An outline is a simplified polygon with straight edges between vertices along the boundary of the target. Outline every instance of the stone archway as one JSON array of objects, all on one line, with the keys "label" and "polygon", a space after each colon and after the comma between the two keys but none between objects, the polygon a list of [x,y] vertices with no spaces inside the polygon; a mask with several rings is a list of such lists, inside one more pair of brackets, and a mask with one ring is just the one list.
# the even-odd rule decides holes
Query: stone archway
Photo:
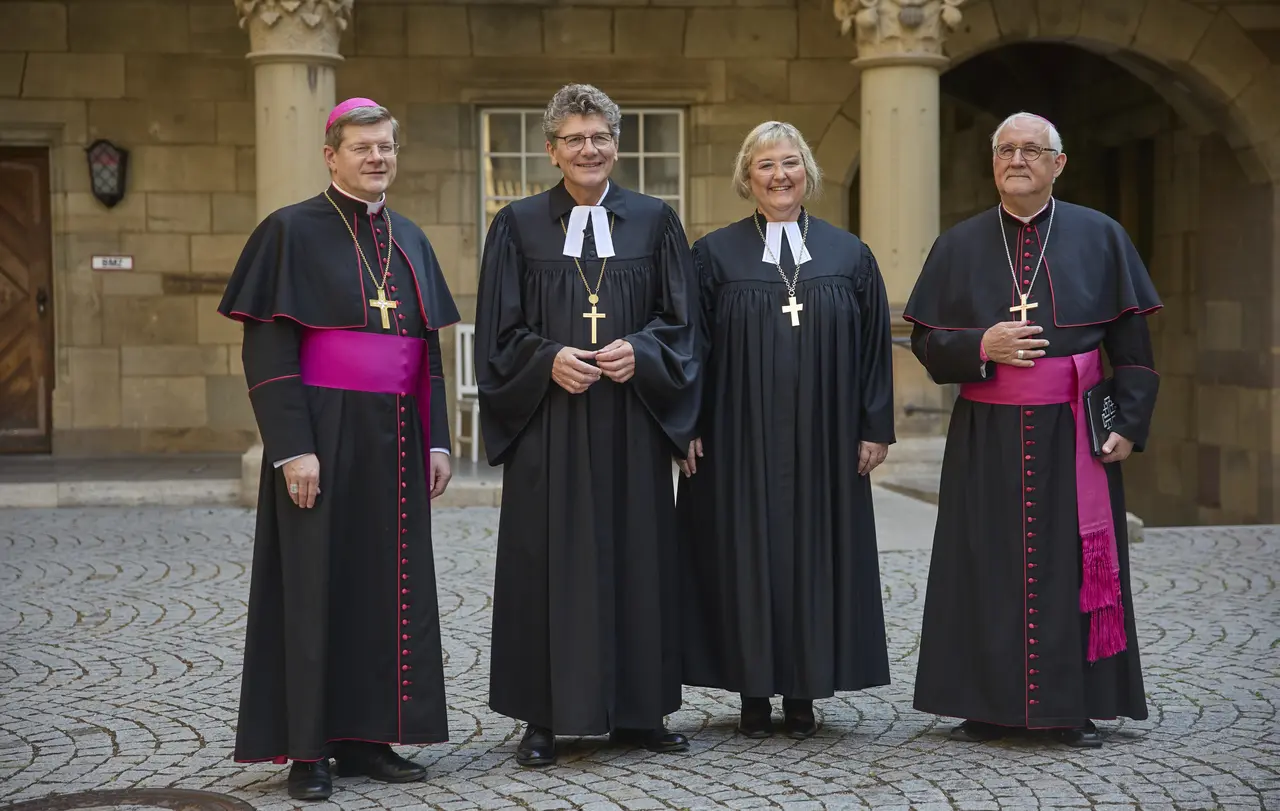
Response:
[{"label": "stone archway", "polygon": [[[1275,99],[1280,98],[1280,72],[1227,11],[1210,12],[1184,0],[1132,0],[1107,4],[1074,0],[982,0],[962,7],[962,23],[946,37],[945,50],[953,66],[988,51],[1013,42],[1052,41],[1071,44],[1107,57],[1152,85],[1179,113],[1196,125],[1221,131],[1236,152],[1248,176],[1255,182],[1280,182],[1280,120]],[[832,181],[848,186],[858,166],[861,138],[858,91],[854,92],[829,124],[818,143],[818,157]],[[833,189],[823,215],[838,217],[845,206]]]}]

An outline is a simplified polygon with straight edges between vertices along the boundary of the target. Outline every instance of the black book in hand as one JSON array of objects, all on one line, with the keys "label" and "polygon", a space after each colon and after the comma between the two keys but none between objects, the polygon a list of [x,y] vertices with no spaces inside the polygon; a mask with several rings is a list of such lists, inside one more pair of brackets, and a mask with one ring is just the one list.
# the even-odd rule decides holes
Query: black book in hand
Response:
[{"label": "black book in hand", "polygon": [[1115,401],[1115,384],[1113,378],[1107,378],[1085,392],[1084,399],[1085,412],[1090,434],[1091,450],[1094,456],[1104,456],[1103,446],[1109,437],[1118,413]]}]

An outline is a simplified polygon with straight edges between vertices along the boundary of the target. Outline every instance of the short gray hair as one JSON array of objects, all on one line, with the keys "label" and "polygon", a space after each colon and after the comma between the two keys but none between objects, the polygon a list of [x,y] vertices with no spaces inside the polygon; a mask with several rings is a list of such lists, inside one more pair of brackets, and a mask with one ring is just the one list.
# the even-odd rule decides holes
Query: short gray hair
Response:
[{"label": "short gray hair", "polygon": [[392,141],[399,144],[399,135],[400,125],[387,108],[380,106],[361,106],[352,109],[335,120],[325,133],[325,144],[337,150],[343,142],[344,130],[345,125],[365,126],[378,124],[389,120],[392,124]]},{"label": "short gray hair", "polygon": [[744,199],[750,199],[752,195],[749,177],[751,160],[758,151],[781,142],[790,142],[796,147],[802,161],[806,175],[805,199],[818,196],[822,188],[822,174],[811,150],[800,131],[793,124],[777,121],[766,121],[753,129],[746,137],[736,158],[733,174],[733,183],[738,196]]},{"label": "short gray hair", "polygon": [[567,119],[573,116],[587,116],[598,115],[604,118],[615,140],[620,139],[622,114],[619,106],[602,91],[592,85],[584,84],[570,84],[561,88],[552,98],[546,108],[543,118],[543,129],[546,140],[550,142]]},{"label": "short gray hair", "polygon": [[1049,137],[1049,147],[1059,153],[1063,153],[1063,144],[1060,134],[1052,122],[1041,116],[1029,112],[1021,111],[1009,116],[1000,124],[992,134],[991,138],[992,150],[996,149],[998,145],[998,138],[1001,132],[1009,126],[1020,121],[1032,121],[1047,129]]}]

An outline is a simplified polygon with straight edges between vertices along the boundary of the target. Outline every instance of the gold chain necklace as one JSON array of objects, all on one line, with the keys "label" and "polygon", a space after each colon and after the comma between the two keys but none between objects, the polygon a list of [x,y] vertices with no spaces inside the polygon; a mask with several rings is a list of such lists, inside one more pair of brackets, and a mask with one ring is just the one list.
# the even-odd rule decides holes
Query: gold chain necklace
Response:
[{"label": "gold chain necklace", "polygon": [[[597,304],[599,300],[598,294],[602,284],[604,271],[607,264],[607,257],[603,259],[600,272],[595,291],[593,291],[587,281],[578,257],[574,256],[574,261],[580,276],[589,295],[588,300],[590,304]],[[610,234],[612,236],[616,219],[614,214],[610,211]],[[567,229],[563,216],[560,219],[560,223],[565,234],[567,237]]]},{"label": "gold chain necklace", "polygon": [[[385,264],[382,268],[383,274],[380,284],[365,256],[350,223],[346,221],[345,215],[328,194],[326,189],[323,194],[340,216],[353,240],[358,253],[377,290],[383,291],[388,280],[392,249],[388,248]],[[388,232],[388,243],[392,245],[392,229],[390,220],[384,204],[382,211],[382,216]],[[379,254],[380,264],[382,258]]]}]

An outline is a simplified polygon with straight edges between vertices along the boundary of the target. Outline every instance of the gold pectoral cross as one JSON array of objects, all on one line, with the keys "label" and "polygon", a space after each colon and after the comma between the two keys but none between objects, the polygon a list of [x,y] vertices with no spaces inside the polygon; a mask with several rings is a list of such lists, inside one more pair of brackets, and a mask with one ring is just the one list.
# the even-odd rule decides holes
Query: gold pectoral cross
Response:
[{"label": "gold pectoral cross", "polygon": [[1027,320],[1027,310],[1037,308],[1039,303],[1028,303],[1028,295],[1019,293],[1021,301],[1020,305],[1016,305],[1009,308],[1011,313],[1020,311],[1020,316],[1019,320]]},{"label": "gold pectoral cross", "polygon": [[370,305],[381,310],[381,325],[383,329],[390,329],[391,327],[388,310],[395,309],[398,307],[398,302],[393,300],[388,300],[385,296],[385,290],[381,288],[377,289],[378,298],[369,300]]},{"label": "gold pectoral cross", "polygon": [[591,331],[591,342],[594,346],[598,342],[597,331],[598,320],[606,318],[605,314],[598,312],[597,308],[598,296],[594,294],[589,294],[589,301],[591,308],[591,312],[582,314],[582,318],[590,319]]},{"label": "gold pectoral cross", "polygon": [[804,309],[803,303],[797,303],[797,298],[793,295],[789,295],[789,304],[781,308],[784,313],[790,315],[791,320],[791,324],[794,328],[799,325],[799,312]]}]

